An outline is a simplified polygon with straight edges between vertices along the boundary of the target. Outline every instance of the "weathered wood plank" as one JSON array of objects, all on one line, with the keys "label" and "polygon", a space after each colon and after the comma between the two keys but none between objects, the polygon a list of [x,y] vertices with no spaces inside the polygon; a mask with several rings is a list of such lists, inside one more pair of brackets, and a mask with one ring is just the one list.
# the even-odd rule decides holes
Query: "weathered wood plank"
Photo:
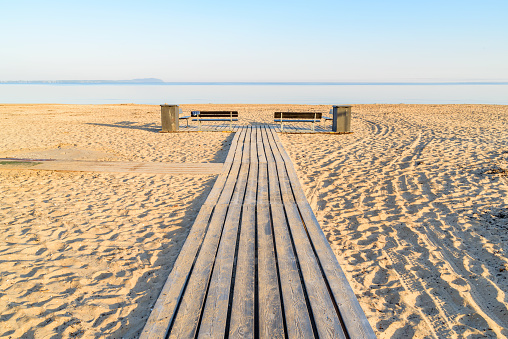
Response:
[{"label": "weathered wood plank", "polygon": [[348,333],[351,338],[376,338],[375,334],[358,302],[358,301],[341,268],[334,253],[329,244],[306,198],[302,188],[299,182],[298,177],[289,156],[281,144],[280,140],[274,132],[273,137],[279,147],[281,155],[285,161],[288,174],[294,184],[293,189],[301,216],[322,268],[336,304]]},{"label": "weathered wood plank", "polygon": [[240,171],[236,181],[234,191],[230,201],[228,212],[222,233],[219,248],[216,255],[215,262],[209,288],[204,307],[201,324],[198,337],[203,338],[219,338],[225,336],[227,316],[232,281],[233,267],[235,260],[235,253],[237,246],[239,222],[246,189],[249,172],[250,142],[250,129],[246,128],[243,142],[244,148],[242,154]]},{"label": "weathered wood plank", "polygon": [[251,129],[250,127],[246,127],[245,130],[246,136],[245,134],[244,144],[244,148],[242,152],[242,163],[250,163],[251,143]]},{"label": "weathered wood plank", "polygon": [[223,191],[218,201],[218,204],[229,204],[235,187],[238,175],[241,165],[241,160],[243,156],[242,154],[244,145],[243,142],[245,135],[245,130],[241,130],[239,138],[238,145],[236,149],[234,161],[225,183]]},{"label": "weathered wood plank", "polygon": [[255,296],[255,242],[256,234],[255,230],[256,220],[256,205],[252,204],[247,204],[243,206],[241,227],[237,264],[235,277],[229,334],[231,338],[254,338]]},{"label": "weathered wood plank", "polygon": [[262,138],[264,131],[263,133],[264,128],[260,127],[256,130],[257,147],[258,155],[258,162],[261,163],[267,163],[266,156],[264,149],[263,136]]},{"label": "weathered wood plank", "polygon": [[192,273],[189,278],[183,297],[181,299],[179,308],[175,318],[174,323],[169,336],[171,338],[193,337],[196,333],[201,312],[204,303],[205,295],[209,282],[209,280],[222,230],[229,205],[224,204],[217,205],[214,212],[200,251],[196,260]]},{"label": "weathered wood plank", "polygon": [[268,180],[268,170],[266,156],[264,150],[262,128],[258,128],[256,132],[259,165],[258,172],[257,207],[258,263],[258,304],[259,338],[284,338],[284,326],[282,313],[281,294],[279,287],[278,272],[276,264],[274,242],[270,214]]},{"label": "weathered wood plank", "polygon": [[[231,285],[231,280],[237,244],[238,227],[241,213],[241,204],[231,204],[229,208],[220,242],[219,248],[216,255],[212,277],[210,281],[208,293],[206,297],[201,324],[199,328],[198,338],[221,338],[225,337],[226,325]],[[197,302],[198,300],[192,301]]]},{"label": "weathered wood plank", "polygon": [[74,161],[62,161],[58,160],[52,161],[22,161],[11,160],[0,163],[0,169],[33,170],[63,171],[66,172],[97,172],[120,173],[145,173],[150,174],[189,175],[203,175],[220,174],[223,167],[223,163],[167,163],[145,162],[123,162],[113,161],[109,162],[103,161],[84,161],[80,160]]},{"label": "weathered wood plank", "polygon": [[339,318],[327,289],[325,281],[322,275],[316,258],[300,217],[298,209],[295,203],[290,184],[287,176],[285,164],[281,157],[279,149],[275,143],[272,133],[268,133],[268,138],[277,166],[282,195],[283,203],[295,248],[300,268],[314,318],[316,328],[320,338],[345,338],[345,336]]},{"label": "weathered wood plank", "polygon": [[202,242],[203,238],[208,226],[209,220],[213,210],[213,206],[208,205],[204,205],[200,210],[196,219],[168,278],[165,283],[140,336],[143,339],[161,339],[165,338],[168,330],[175,316],[177,307],[181,299],[199,248]]},{"label": "weathered wood plank", "polygon": [[264,147],[267,157],[268,167],[269,193],[271,214],[277,257],[283,304],[286,323],[289,336],[293,338],[314,338],[311,320],[307,307],[304,292],[292,243],[288,228],[279,188],[278,175],[275,162],[268,138],[267,131],[264,130],[263,137]]},{"label": "weathered wood plank", "polygon": [[[284,326],[282,313],[283,313],[281,302],[281,293],[279,289],[278,274],[275,257],[274,243],[270,213],[270,205],[267,203],[258,203],[257,208],[257,223],[258,245],[258,300],[259,334],[259,338],[284,338]],[[260,175],[260,179],[266,176],[266,172],[264,176]]]},{"label": "weathered wood plank", "polygon": [[307,307],[303,288],[295,255],[293,249],[283,206],[280,202],[275,202],[270,204],[277,258],[284,310],[285,318],[287,326],[288,336],[292,338],[314,338],[311,320]]},{"label": "weathered wood plank", "polygon": [[245,194],[247,183],[249,172],[250,164],[247,162],[242,162],[238,177],[237,177],[235,185],[234,193],[230,200],[230,204],[237,204],[242,205],[244,201]]},{"label": "weathered wood plank", "polygon": [[316,328],[320,338],[347,338],[343,331],[339,316],[336,311],[324,279],[321,273],[318,262],[314,254],[312,247],[301,220],[298,209],[295,203],[284,202],[284,206],[290,228],[305,286],[307,292],[315,323]]},{"label": "weathered wood plank", "polygon": [[258,170],[258,160],[256,134],[256,128],[251,128],[249,142],[250,142],[249,169],[246,192],[242,214],[242,220],[238,256],[234,286],[234,291],[230,325],[230,336],[236,338],[253,338],[255,331],[254,327],[255,279],[255,251],[256,233],[255,229],[256,219],[256,205]]},{"label": "weathered wood plank", "polygon": [[267,135],[266,129],[263,129],[263,146],[266,157],[268,173],[269,174],[268,178],[269,178],[268,182],[270,198],[270,202],[276,202],[281,203],[282,199],[280,190],[279,186],[277,170],[276,165]]},{"label": "weathered wood plank", "polygon": [[244,204],[256,204],[257,195],[258,173],[258,156],[257,151],[256,132],[254,127],[251,131],[250,157],[250,163],[248,179],[247,187],[245,195],[245,199]]},{"label": "weathered wood plank", "polygon": [[250,162],[252,163],[256,163],[258,162],[257,143],[257,130],[260,128],[254,127],[252,128],[251,129],[251,147]]},{"label": "weathered wood plank", "polygon": [[267,137],[267,141],[270,146],[274,161],[276,165],[279,181],[280,188],[282,196],[285,202],[293,202],[294,198],[286,171],[285,163],[275,142],[273,138],[272,131],[268,129]]}]

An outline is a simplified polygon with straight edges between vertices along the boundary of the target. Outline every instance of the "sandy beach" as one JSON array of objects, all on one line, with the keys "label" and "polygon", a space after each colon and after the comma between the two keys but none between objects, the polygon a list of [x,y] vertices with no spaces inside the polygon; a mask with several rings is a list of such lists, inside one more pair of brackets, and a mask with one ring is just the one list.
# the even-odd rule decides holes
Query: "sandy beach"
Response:
[{"label": "sandy beach", "polygon": [[[379,338],[507,338],[508,332],[508,106],[480,105],[353,105],[352,134],[279,134],[293,161],[309,201],[369,321]],[[181,174],[177,175],[121,173],[40,171],[0,168],[0,338],[49,338],[67,337],[90,338],[137,338],[184,242],[200,207],[214,183],[216,175]],[[226,157],[233,134],[220,132],[180,133],[160,133],[160,107],[156,105],[14,105],[0,105],[0,157],[70,160],[190,163],[222,163]],[[198,109],[233,109],[239,111],[240,125],[272,123],[274,110],[328,111],[332,106],[280,105],[181,105],[185,113]]]}]

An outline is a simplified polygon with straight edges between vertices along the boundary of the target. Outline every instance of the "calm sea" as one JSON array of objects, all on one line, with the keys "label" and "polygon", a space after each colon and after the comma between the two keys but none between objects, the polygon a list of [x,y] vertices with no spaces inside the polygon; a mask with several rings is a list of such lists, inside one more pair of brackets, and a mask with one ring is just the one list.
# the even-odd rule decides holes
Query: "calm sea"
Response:
[{"label": "calm sea", "polygon": [[404,84],[318,85],[252,85],[248,84],[236,85],[99,85],[54,85],[0,84],[0,103],[51,103],[74,104],[110,104],[125,103],[148,104],[195,104],[202,103],[245,104],[275,104],[279,103],[302,104],[364,104],[368,103],[447,104],[508,104],[508,84],[476,84],[472,85],[442,84]]}]

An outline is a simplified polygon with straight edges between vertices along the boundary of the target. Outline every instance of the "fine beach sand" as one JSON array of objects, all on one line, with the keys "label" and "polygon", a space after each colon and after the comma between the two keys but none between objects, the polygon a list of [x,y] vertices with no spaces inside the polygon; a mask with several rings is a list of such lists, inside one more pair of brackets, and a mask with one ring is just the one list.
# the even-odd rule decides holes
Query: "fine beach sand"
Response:
[{"label": "fine beach sand", "polygon": [[[476,105],[353,105],[352,134],[278,134],[293,161],[309,201],[369,321],[379,338],[508,337],[508,106]],[[67,337],[90,338],[137,338],[183,244],[192,223],[214,182],[216,175],[180,175],[12,170],[0,169],[0,338],[52,338]],[[233,133],[213,132],[160,134],[160,106],[129,105],[0,105],[0,158],[13,157],[43,159],[194,163],[224,162]],[[270,121],[275,110],[311,110],[327,112],[331,106],[273,105],[181,105],[185,113],[195,109],[234,109],[239,111],[241,124],[250,125]]]}]

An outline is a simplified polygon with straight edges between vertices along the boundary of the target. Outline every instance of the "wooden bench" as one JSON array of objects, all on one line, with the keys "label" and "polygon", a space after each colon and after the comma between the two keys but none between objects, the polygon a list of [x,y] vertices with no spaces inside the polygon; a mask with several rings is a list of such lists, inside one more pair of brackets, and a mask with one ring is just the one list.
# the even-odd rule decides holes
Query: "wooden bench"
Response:
[{"label": "wooden bench", "polygon": [[238,121],[238,111],[192,111],[191,114],[193,118],[192,121],[198,121],[198,130],[201,131],[201,121],[229,121],[230,125],[230,129],[232,130],[232,121]]},{"label": "wooden bench", "polygon": [[313,124],[311,130],[315,132],[315,123],[320,122],[322,117],[322,113],[318,112],[274,112],[274,122],[280,122],[281,126],[281,131],[283,131],[283,122],[309,122]]}]

